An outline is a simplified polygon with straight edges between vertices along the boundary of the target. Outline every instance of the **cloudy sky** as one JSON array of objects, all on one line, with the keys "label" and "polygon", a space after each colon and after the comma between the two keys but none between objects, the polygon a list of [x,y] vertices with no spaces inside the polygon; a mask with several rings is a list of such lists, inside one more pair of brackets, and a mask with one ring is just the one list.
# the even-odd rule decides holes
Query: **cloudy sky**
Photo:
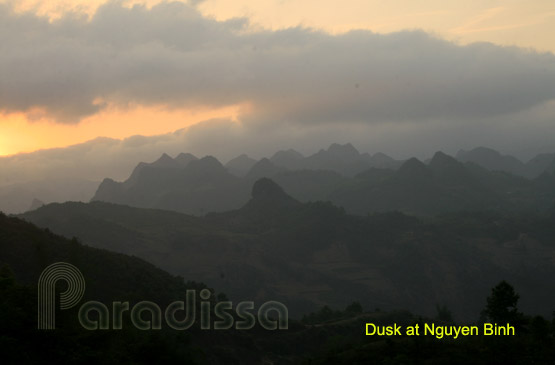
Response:
[{"label": "cloudy sky", "polygon": [[[526,159],[539,152],[555,151],[555,4],[550,0],[475,0],[455,1],[433,0],[342,0],[213,0],[181,2],[139,1],[0,1],[0,156],[73,145],[96,139],[78,150],[99,165],[117,154],[147,159],[161,152],[213,154],[224,160],[244,151],[258,158],[280,149],[293,147],[308,154],[333,142],[351,142],[362,151],[373,153],[382,151],[399,158],[415,155],[425,157],[438,149],[451,153],[483,144]],[[62,152],[58,149],[42,158]],[[23,161],[14,155],[9,161]],[[62,151],[75,154],[76,148]]]}]

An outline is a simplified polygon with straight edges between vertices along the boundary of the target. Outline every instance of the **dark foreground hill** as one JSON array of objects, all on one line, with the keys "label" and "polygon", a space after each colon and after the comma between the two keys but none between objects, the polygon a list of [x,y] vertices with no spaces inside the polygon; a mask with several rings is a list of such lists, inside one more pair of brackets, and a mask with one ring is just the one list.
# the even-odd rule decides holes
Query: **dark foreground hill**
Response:
[{"label": "dark foreground hill", "polygon": [[[0,213],[0,363],[5,364],[42,364],[47,363],[70,364],[138,364],[171,363],[228,364],[232,363],[259,364],[265,361],[292,363],[289,357],[296,358],[313,350],[310,346],[282,352],[271,341],[287,339],[288,332],[265,331],[257,327],[247,331],[230,330],[226,331],[204,330],[199,329],[200,314],[198,293],[207,286],[171,275],[139,258],[82,245],[76,238],[70,240],[39,228],[18,218],[8,217]],[[37,330],[37,282],[43,269],[54,262],[66,262],[75,265],[82,273],[86,281],[84,297],[76,307],[66,310],[56,310],[56,330]],[[196,290],[196,323],[190,328],[183,331],[172,330],[164,321],[161,330],[138,330],[132,323],[127,312],[123,314],[122,330],[115,329],[111,317],[113,312],[112,301],[129,302],[131,308],[140,301],[146,300],[156,303],[163,311],[170,302],[186,300],[186,290]],[[109,310],[109,329],[91,331],[85,329],[79,324],[77,312],[80,305],[90,300],[102,302]],[[214,294],[211,298],[212,308],[217,301],[225,299]],[[59,292],[63,291],[66,284],[57,285]]]},{"label": "dark foreground hill", "polygon": [[172,300],[181,295],[189,288],[204,288],[204,284],[185,283],[183,278],[173,276],[139,258],[82,245],[76,237],[70,240],[53,233],[48,229],[43,230],[18,218],[8,217],[0,213],[0,264],[7,264],[21,283],[32,285],[37,283],[40,273],[50,264],[61,261],[70,263],[77,266],[87,280],[87,285],[85,298],[94,298],[98,300],[110,300],[132,292],[134,296],[164,302]]},{"label": "dark foreground hill", "polygon": [[[531,313],[552,313],[555,301],[555,282],[537,279],[555,276],[555,229],[553,213],[531,214],[522,215],[482,211],[451,213],[434,218],[420,219],[398,213],[383,213],[363,217],[346,214],[344,210],[329,203],[302,203],[287,195],[282,188],[269,179],[261,179],[253,186],[251,200],[240,209],[223,213],[210,214],[203,218],[165,211],[134,208],[100,202],[52,204],[22,215],[26,220],[68,236],[78,236],[87,244],[138,256],[174,274],[194,278],[228,294],[234,300],[278,300],[286,303],[292,315],[297,316],[322,305],[342,307],[355,300],[361,302],[366,308],[405,309],[424,314],[434,313],[437,304],[446,304],[459,319],[476,319],[490,287],[503,279],[511,281],[523,297],[522,307]],[[471,184],[474,180],[455,164],[453,174],[461,184]],[[412,174],[428,180],[430,173],[416,162]],[[440,175],[438,179],[451,179]]]},{"label": "dark foreground hill", "polygon": [[[518,329],[517,335],[495,339],[485,336],[461,338],[455,341],[430,335],[417,338],[404,335],[389,337],[363,335],[367,324],[409,326],[428,324],[442,326],[454,325],[445,306],[438,309],[439,317],[434,319],[414,315],[407,311],[365,311],[359,303],[353,302],[342,311],[325,307],[304,317],[301,321],[289,320],[289,329],[270,331],[256,327],[250,330],[200,331],[196,328],[182,332],[168,329],[145,331],[127,327],[129,318],[124,317],[124,328],[120,330],[86,330],[76,325],[76,311],[57,311],[56,316],[56,330],[36,330],[37,304],[36,288],[18,281],[10,267],[4,263],[0,268],[0,358],[3,364],[42,364],[46,363],[69,364],[168,364],[172,363],[201,364],[328,364],[379,363],[402,364],[417,359],[421,363],[440,363],[461,364],[522,363],[549,364],[554,359],[552,329],[548,321],[541,317],[524,317],[518,312],[511,323]],[[97,298],[107,292],[116,295],[113,299],[129,299],[147,282],[152,285],[161,284],[149,299],[163,297],[167,279],[181,290],[182,282],[144,264],[139,259],[131,259],[136,265],[131,264],[130,273],[124,274],[113,267],[113,261],[99,267],[78,260],[73,262],[85,268],[87,273],[101,275],[102,271],[114,271],[114,280],[100,279],[101,289],[94,282],[87,287],[88,298]],[[0,216],[0,228],[3,253],[10,242],[27,246],[30,241],[38,251],[52,255],[52,259],[72,261],[71,257],[80,251],[95,258],[95,252],[104,259],[114,256],[119,264],[130,260],[124,256],[84,247],[74,240],[69,241],[21,221]],[[9,260],[15,265],[23,260],[12,255]],[[31,262],[21,265],[32,271],[35,266]],[[90,286],[100,290],[91,295]],[[159,275],[149,279],[150,274]],[[128,281],[127,276],[136,278]]]}]

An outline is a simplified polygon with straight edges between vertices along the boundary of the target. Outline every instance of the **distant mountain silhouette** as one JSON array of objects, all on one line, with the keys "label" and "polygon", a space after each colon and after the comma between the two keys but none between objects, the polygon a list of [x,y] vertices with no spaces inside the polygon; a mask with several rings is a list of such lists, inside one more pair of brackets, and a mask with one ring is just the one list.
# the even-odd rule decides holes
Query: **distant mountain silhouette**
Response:
[{"label": "distant mountain silhouette", "polygon": [[[374,169],[358,175],[353,183],[338,188],[328,197],[333,203],[345,207],[350,213],[359,214],[395,210],[418,215],[434,215],[442,212],[489,209],[498,210],[509,210],[534,209],[541,206],[545,209],[553,200],[547,200],[547,205],[543,203],[533,182],[520,177],[499,172],[489,171],[473,164],[464,164],[441,152],[437,152],[427,166],[415,158],[408,159],[396,172]],[[544,185],[542,194],[552,199],[555,188],[547,191]]]},{"label": "distant mountain silhouette", "polygon": [[266,178],[261,178],[254,183],[251,194],[252,198],[249,203],[279,204],[281,204],[284,202],[296,202],[295,200],[285,193],[283,189],[277,184],[270,179]]},{"label": "distant mountain silhouette", "polygon": [[0,186],[0,211],[13,214],[21,213],[30,209],[32,200],[36,199],[46,203],[57,201],[89,201],[99,186],[99,182],[79,179],[59,177],[55,179],[40,180]]},{"label": "distant mountain silhouette", "polygon": [[193,161],[181,171],[185,172],[182,176],[185,181],[197,181],[199,180],[209,182],[213,182],[215,178],[221,178],[226,179],[230,178],[234,180],[227,170],[225,168],[215,157],[211,156],[206,156],[198,160]]},{"label": "distant mountain silhouette", "polygon": [[308,166],[314,169],[320,169],[325,168],[335,170],[337,169],[343,172],[348,168],[352,168],[353,167],[348,165],[355,165],[364,161],[357,149],[349,143],[344,145],[334,143],[326,150],[322,149],[315,154],[307,157],[305,163]]},{"label": "distant mountain silhouette", "polygon": [[289,211],[301,205],[301,203],[285,193],[285,192],[280,186],[270,179],[266,178],[261,178],[255,182],[252,189],[251,198],[244,207],[243,206],[240,210],[259,217],[266,218],[270,216],[271,214],[270,210],[283,212],[284,211]]},{"label": "distant mountain silhouette", "polygon": [[425,181],[427,182],[432,180],[432,174],[430,170],[426,166],[426,165],[416,158],[410,158],[399,168],[397,172],[394,176],[398,179],[404,179],[416,181]]},{"label": "distant mountain silhouette", "polygon": [[304,169],[302,170],[281,172],[271,177],[277,183],[289,194],[296,199],[303,202],[314,201],[328,201],[331,193],[341,186],[349,183],[350,179],[336,172],[328,170],[314,170]]},{"label": "distant mountain silhouette", "polygon": [[336,171],[346,176],[353,176],[371,167],[382,167],[394,169],[399,167],[400,163],[394,160],[389,158],[385,154],[380,154],[373,159],[369,154],[361,154],[350,143],[343,145],[333,143],[327,150],[321,150],[315,154],[308,157],[304,160],[304,167],[311,169],[320,169]]},{"label": "distant mountain silhouette", "polygon": [[377,153],[371,157],[368,153],[361,154],[352,144],[348,143],[343,145],[334,143],[327,149],[322,149],[316,153],[307,157],[294,150],[278,151],[269,160],[276,165],[283,167],[289,170],[327,170],[336,172],[346,176],[353,176],[369,168],[375,167],[380,168],[397,169],[402,163],[382,153]]},{"label": "distant mountain silhouette", "polygon": [[271,159],[263,158],[257,162],[243,154],[229,161],[224,168],[215,158],[207,156],[200,160],[191,154],[182,153],[173,159],[165,153],[153,163],[140,162],[128,179],[120,183],[107,178],[99,186],[91,201],[103,201],[129,205],[138,207],[168,209],[186,213],[197,214],[238,208],[248,200],[250,185],[259,178],[266,177],[274,179],[296,198],[302,201],[317,200],[328,200],[330,194],[346,180],[343,176],[353,176],[373,167],[388,168],[399,168],[400,162],[380,153],[373,155],[361,154],[350,144],[333,144],[327,149],[307,157],[292,149],[275,153]]},{"label": "distant mountain silhouette", "polygon": [[245,154],[243,154],[235,158],[234,158],[224,165],[229,172],[238,177],[244,177],[249,171],[256,163],[256,160],[249,157]]},{"label": "distant mountain silhouette", "polygon": [[[168,155],[164,153],[159,159],[151,163],[140,162],[135,168],[128,179],[124,183],[125,187],[131,186],[137,183],[139,176],[146,174],[154,174],[158,171],[166,169],[179,169],[185,167],[192,161],[197,160],[197,157],[191,154],[180,153],[176,158],[177,159],[173,159]],[[145,169],[150,172],[143,173]]]},{"label": "distant mountain silhouette", "polygon": [[[553,203],[555,188],[500,170],[492,170],[496,161],[514,161],[488,149],[477,149],[465,155],[461,152],[458,160],[439,151],[426,164],[414,158],[401,163],[382,154],[361,154],[350,144],[343,145],[333,144],[328,148],[306,158],[294,150],[277,152],[271,159],[263,158],[256,162],[245,155],[232,160],[224,167],[216,158],[209,156],[199,159],[191,155],[182,154],[175,159],[165,154],[153,163],[140,163],[127,180],[121,183],[106,178],[100,185],[93,199],[138,207],[164,209],[198,215],[237,209],[248,201],[252,184],[260,178],[270,178],[283,187],[285,192],[301,202],[316,201],[330,201],[354,214],[363,214],[396,210],[415,215],[432,215],[444,212],[479,209],[512,210],[548,209]],[[545,157],[533,163],[542,165],[543,171],[555,171],[555,162],[547,163],[549,158]],[[490,168],[480,166],[488,161]],[[477,160],[463,163],[460,159]]]},{"label": "distant mountain silhouette", "polygon": [[[151,164],[142,163],[137,166],[129,179],[121,183],[106,179],[102,182],[92,200],[98,200],[140,207],[166,209],[195,214],[204,214],[211,211],[220,211],[234,208],[245,202],[248,191],[242,187],[238,178],[231,174],[227,170],[218,160],[211,156],[207,156],[201,159],[197,159],[192,156],[182,157],[177,161],[164,154],[160,159]],[[190,162],[184,164],[185,159]]]},{"label": "distant mountain silhouette", "polygon": [[174,159],[177,164],[183,167],[186,167],[189,163],[198,159],[197,157],[189,153],[181,153]]},{"label": "distant mountain silhouette", "polygon": [[379,152],[371,156],[369,160],[372,167],[384,169],[397,169],[402,165],[402,161],[399,161],[394,159],[390,157],[385,154]]},{"label": "distant mountain silhouette", "polygon": [[159,159],[149,165],[152,167],[159,168],[177,168],[180,166],[178,162],[165,153],[159,158]]},{"label": "distant mountain silhouette", "polygon": [[29,211],[37,209],[45,205],[44,202],[38,199],[34,198],[28,210]]},{"label": "distant mountain silhouette", "polygon": [[516,175],[523,175],[525,172],[525,164],[513,156],[503,155],[492,149],[483,147],[479,147],[468,151],[460,150],[455,157],[462,162],[473,162],[489,170],[510,172]]},{"label": "distant mountain silhouette", "polygon": [[280,151],[276,152],[270,159],[271,162],[278,166],[284,167],[290,170],[298,170],[304,168],[303,161],[305,157],[299,152],[293,149],[288,149],[290,150]]},{"label": "distant mountain silhouette", "polygon": [[479,184],[465,166],[452,157],[440,151],[435,153],[428,166],[433,173],[435,178],[443,185],[450,186],[472,186],[477,189],[480,188]]},{"label": "distant mountain silhouette", "polygon": [[509,155],[504,155],[492,149],[484,147],[479,147],[469,151],[460,150],[455,157],[462,162],[471,162],[492,171],[502,171],[532,179],[537,177],[546,171],[550,171],[550,166],[555,167],[555,154],[540,154],[525,163],[514,157]]},{"label": "distant mountain silhouette", "polygon": [[545,172],[551,173],[555,173],[555,154],[540,154],[529,160],[526,164],[526,175],[524,176],[531,177],[536,177],[540,175]]},{"label": "distant mountain silhouette", "polygon": [[256,180],[265,177],[272,177],[278,174],[278,173],[287,171],[287,169],[283,167],[277,165],[273,163],[267,158],[263,158],[255,163],[245,176],[249,180]]},{"label": "distant mountain silhouette", "polygon": [[384,166],[393,166],[397,162],[382,154],[376,154],[373,158],[366,154],[361,154],[351,145],[332,144],[329,148],[306,158],[294,150],[279,151],[270,159],[264,158],[258,161],[242,155],[230,161],[223,167],[214,157],[206,157],[200,160],[189,154],[181,154],[174,159],[165,154],[153,163],[139,163],[127,180],[121,183],[106,178],[100,185],[92,200],[124,204],[138,207],[168,209],[186,213],[199,214],[238,208],[248,200],[250,184],[263,177],[272,178],[284,186],[287,191],[302,201],[315,200],[327,200],[329,194],[345,180],[340,175],[359,173],[373,165]]}]

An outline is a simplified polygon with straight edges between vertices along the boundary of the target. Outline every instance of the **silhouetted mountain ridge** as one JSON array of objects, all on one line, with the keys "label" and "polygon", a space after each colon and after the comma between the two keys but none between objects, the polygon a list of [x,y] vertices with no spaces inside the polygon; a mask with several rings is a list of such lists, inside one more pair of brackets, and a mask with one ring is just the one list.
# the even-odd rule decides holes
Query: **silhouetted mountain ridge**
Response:
[{"label": "silhouetted mountain ridge", "polygon": [[[239,208],[249,200],[251,185],[260,178],[270,178],[283,187],[284,191],[299,201],[330,201],[351,213],[358,214],[396,210],[418,215],[431,215],[443,212],[478,209],[511,210],[529,210],[549,208],[555,198],[555,188],[545,184],[538,184],[511,173],[480,167],[479,162],[490,161],[489,166],[493,168],[497,160],[510,161],[514,160],[489,149],[479,148],[468,153],[460,151],[458,160],[438,150],[427,164],[413,157],[401,163],[379,153],[372,156],[360,153],[350,144],[333,144],[328,148],[305,158],[295,150],[279,151],[271,159],[265,158],[256,161],[243,154],[224,166],[212,155],[197,159],[191,155],[180,155],[187,163],[181,164],[165,154],[152,164],[139,163],[129,179],[121,183],[110,180],[103,181],[93,199],[140,207],[164,209],[200,215],[212,212],[220,212]],[[546,165],[547,157],[542,157],[542,163],[546,171],[555,170],[555,162]],[[387,169],[382,166],[396,167]]]},{"label": "silhouetted mountain ridge", "polygon": [[528,178],[533,179],[537,177],[542,173],[549,170],[549,166],[555,164],[555,154],[540,154],[529,160],[528,162],[524,163],[514,156],[504,155],[492,149],[484,147],[478,147],[469,151],[461,150],[457,153],[456,158],[462,162],[472,162],[485,168],[491,171],[501,171]]}]

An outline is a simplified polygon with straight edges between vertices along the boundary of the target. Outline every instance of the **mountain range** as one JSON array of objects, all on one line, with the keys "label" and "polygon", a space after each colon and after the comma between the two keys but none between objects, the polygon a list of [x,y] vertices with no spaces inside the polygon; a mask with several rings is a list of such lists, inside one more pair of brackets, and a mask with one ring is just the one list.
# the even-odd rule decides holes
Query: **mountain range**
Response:
[{"label": "mountain range", "polygon": [[[173,169],[183,169],[190,161],[199,159],[188,153],[181,153],[172,158],[166,155],[159,164],[142,162],[137,165],[124,187],[117,187],[118,183],[112,179],[106,179],[99,192],[98,176],[117,176],[120,182],[132,164],[132,155],[126,155],[124,163],[110,162],[110,168],[96,164],[88,166],[86,162],[77,164],[62,174],[45,162],[36,173],[28,172],[33,169],[25,164],[33,162],[33,154],[26,155],[27,162],[13,158],[0,161],[6,171],[0,186],[0,211],[13,214],[22,212],[36,207],[35,201],[46,203],[70,201],[89,201],[98,192],[101,200],[119,202],[136,206],[170,208],[175,194],[177,201],[171,209],[201,215],[211,211],[220,211],[241,206],[248,200],[250,185],[259,177],[271,177],[284,187],[286,191],[301,201],[318,200],[331,200],[329,195],[337,188],[341,187],[362,173],[371,174],[377,171],[366,173],[370,169],[396,170],[404,163],[379,152],[374,154],[360,153],[350,144],[334,144],[307,157],[292,149],[278,151],[269,158],[255,159],[243,154],[230,160],[223,165],[230,175],[246,181],[240,189],[233,187],[236,197],[230,197],[228,192],[221,191],[226,180],[216,186],[192,187],[199,194],[198,190],[218,191],[223,202],[210,205],[186,196],[190,185],[165,197],[140,197],[141,191],[121,193],[133,184],[143,167],[154,167]],[[480,147],[469,151],[460,150],[455,158],[460,162],[470,162],[493,172],[503,172],[533,180],[546,172],[553,174],[555,170],[555,154],[539,154],[525,163],[512,156],[507,156],[488,148]],[[85,153],[90,146],[84,144],[82,150],[73,152]],[[55,154],[44,155],[55,160],[62,157]],[[54,167],[68,167],[60,161]],[[144,154],[138,153],[136,164]],[[32,180],[35,175],[44,177]],[[17,165],[24,171],[18,172]],[[165,195],[165,191],[157,194]]]},{"label": "mountain range", "polygon": [[199,215],[239,208],[248,201],[250,187],[258,178],[270,178],[280,185],[292,197],[302,202],[317,201],[329,201],[350,213],[362,215],[377,212],[397,211],[417,215],[431,215],[452,211],[484,209],[522,211],[550,208],[555,202],[555,163],[548,164],[545,155],[540,162],[530,161],[527,175],[540,174],[532,179],[506,171],[515,166],[521,166],[525,172],[525,165],[510,157],[501,155],[491,150],[480,148],[467,153],[459,152],[457,159],[438,151],[427,164],[415,158],[400,162],[382,154],[360,154],[351,144],[341,145],[335,144],[306,158],[294,150],[281,151],[258,162],[243,154],[223,165],[211,155],[200,159],[190,154],[182,154],[173,159],[165,154],[153,163],[139,163],[127,180],[119,183],[107,178],[100,185],[92,200],[109,202],[145,208],[155,208]]},{"label": "mountain range", "polygon": [[504,155],[492,149],[484,147],[479,147],[469,151],[461,150],[457,153],[456,158],[462,162],[472,162],[485,168],[492,171],[502,171],[532,179],[537,177],[547,171],[552,173],[555,172],[555,154],[540,154],[525,163],[515,157],[508,155]]}]

